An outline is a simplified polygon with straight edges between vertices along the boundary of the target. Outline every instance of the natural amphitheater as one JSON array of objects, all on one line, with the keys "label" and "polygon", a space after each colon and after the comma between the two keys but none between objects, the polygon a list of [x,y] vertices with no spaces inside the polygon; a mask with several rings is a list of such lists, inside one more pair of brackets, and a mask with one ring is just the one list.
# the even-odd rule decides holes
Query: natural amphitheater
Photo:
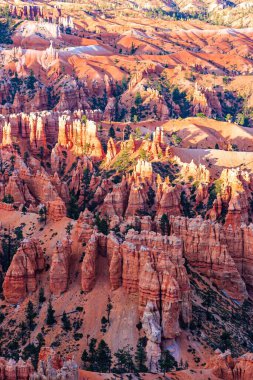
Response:
[{"label": "natural amphitheater", "polygon": [[0,380],[253,380],[253,0],[47,0],[0,0]]}]

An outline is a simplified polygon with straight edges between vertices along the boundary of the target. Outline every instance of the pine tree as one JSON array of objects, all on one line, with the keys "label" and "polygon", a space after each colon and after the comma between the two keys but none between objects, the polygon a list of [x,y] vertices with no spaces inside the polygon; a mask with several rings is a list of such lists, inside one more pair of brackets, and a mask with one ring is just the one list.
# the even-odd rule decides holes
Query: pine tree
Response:
[{"label": "pine tree", "polygon": [[115,131],[113,127],[114,126],[111,126],[108,133],[108,136],[112,138],[115,138]]},{"label": "pine tree", "polygon": [[101,329],[100,331],[104,333],[106,332],[106,329],[108,321],[105,317],[104,315],[101,319]]},{"label": "pine tree", "polygon": [[129,345],[119,350],[114,354],[114,355],[116,359],[114,370],[114,372],[119,373],[131,373],[135,371],[135,368],[132,355],[131,352],[133,350]]},{"label": "pine tree", "polygon": [[135,359],[136,369],[140,372],[147,372],[148,370],[146,366],[146,364],[147,358],[145,349],[146,339],[144,338],[139,338],[135,355]]},{"label": "pine tree", "polygon": [[110,314],[113,307],[113,305],[112,305],[110,297],[108,295],[108,301],[106,310],[107,314],[107,320],[110,327]]},{"label": "pine tree", "polygon": [[83,369],[88,370],[89,368],[89,355],[87,351],[88,350],[84,350],[82,354],[81,359],[83,363]]},{"label": "pine tree", "polygon": [[140,92],[137,92],[135,99],[135,104],[137,107],[141,105],[142,103],[142,98],[140,94]]},{"label": "pine tree", "polygon": [[166,350],[161,353],[161,357],[158,362],[160,368],[164,375],[165,375],[165,373],[172,370],[178,366],[177,362],[174,358],[169,351]]},{"label": "pine tree", "polygon": [[160,220],[160,227],[163,235],[168,234],[169,230],[169,222],[168,218],[166,214],[163,214]]},{"label": "pine tree", "polygon": [[42,288],[40,288],[39,293],[39,303],[42,304],[46,299],[44,293],[44,289]]},{"label": "pine tree", "polygon": [[27,324],[29,328],[30,331],[34,329],[35,325],[34,323],[34,319],[36,316],[36,312],[34,310],[34,306],[32,302],[33,301],[29,301],[26,310],[26,316]]},{"label": "pine tree", "polygon": [[73,229],[73,226],[71,222],[69,222],[66,227],[65,229],[66,231],[67,236],[70,237],[72,229]]},{"label": "pine tree", "polygon": [[62,320],[61,318],[63,329],[66,331],[70,331],[71,329],[71,324],[69,319],[66,313],[65,312],[64,310],[62,317]]},{"label": "pine tree", "polygon": [[52,326],[55,322],[56,324],[55,316],[54,318],[55,311],[52,306],[51,301],[50,299],[48,306],[47,312],[46,323],[48,326]]},{"label": "pine tree", "polygon": [[98,367],[97,369],[98,371],[103,373],[110,372],[112,361],[112,357],[110,349],[106,342],[103,340],[101,340],[98,346],[96,354],[96,360]]},{"label": "pine tree", "polygon": [[89,345],[89,364],[90,362],[89,370],[93,371],[96,370],[96,349],[97,339],[93,338],[91,338]]}]

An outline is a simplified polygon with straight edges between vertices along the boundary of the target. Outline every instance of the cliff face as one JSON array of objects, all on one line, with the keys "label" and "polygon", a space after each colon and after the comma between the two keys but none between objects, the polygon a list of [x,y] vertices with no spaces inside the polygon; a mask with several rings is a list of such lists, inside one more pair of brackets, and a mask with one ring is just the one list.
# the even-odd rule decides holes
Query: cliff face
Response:
[{"label": "cliff face", "polygon": [[251,353],[247,353],[244,355],[237,358],[232,358],[230,350],[228,350],[223,353],[216,349],[213,359],[212,357],[209,364],[209,368],[212,368],[212,373],[220,379],[227,380],[231,380],[235,379],[242,380],[247,380],[252,378],[253,374],[253,357]]},{"label": "cliff face", "polygon": [[94,159],[103,159],[104,155],[103,149],[100,141],[97,136],[97,128],[95,123],[89,120],[86,121],[86,123],[82,123],[81,120],[71,120],[70,116],[65,116],[65,115],[59,118],[59,127],[58,144],[63,147],[70,149],[74,154],[79,155],[90,155]]},{"label": "cliff face", "polygon": [[50,291],[54,294],[59,295],[67,290],[68,286],[69,276],[69,271],[71,256],[71,241],[67,238],[62,242],[57,242],[52,258],[52,261],[50,269]]},{"label": "cliff face", "polygon": [[44,268],[44,256],[39,241],[34,239],[25,239],[21,244],[21,245],[15,254],[13,258],[10,266],[6,274],[3,285],[3,293],[5,298],[7,302],[13,303],[17,303],[24,299],[28,294],[34,292],[37,288],[37,278],[39,274]]},{"label": "cliff face", "polygon": [[63,380],[63,379],[76,380],[78,379],[78,367],[75,361],[71,357],[64,361],[60,358],[52,348],[48,347],[43,347],[39,354],[39,360],[38,367],[37,371],[35,371],[30,359],[24,362],[21,358],[16,362],[14,359],[6,360],[4,358],[0,358],[0,379],[3,380],[42,380],[46,378],[56,379]]},{"label": "cliff face", "polygon": [[201,218],[194,219],[180,218],[173,217],[171,220],[171,228],[173,233],[182,238],[184,245],[184,254],[190,264],[201,273],[210,278],[217,286],[231,297],[239,301],[242,301],[247,298],[247,293],[245,284],[230,253],[225,240],[224,232],[219,224],[214,224]]},{"label": "cliff face", "polygon": [[12,359],[8,360],[1,358],[0,361],[0,376],[1,380],[9,379],[12,380],[16,379],[17,380],[26,380],[30,378],[34,373],[34,369],[32,364],[30,360],[29,359],[26,363],[20,358],[16,363],[16,361]]},{"label": "cliff face", "polygon": [[[159,346],[161,342],[161,338],[172,339],[180,335],[179,317],[187,324],[191,321],[191,310],[190,287],[189,281],[184,264],[182,241],[174,236],[169,237],[154,233],[145,231],[141,234],[131,229],[126,236],[126,240],[122,244],[112,232],[106,239],[102,234],[93,234],[85,247],[85,255],[82,264],[82,291],[89,292],[93,288],[96,280],[96,263],[99,254],[107,252],[110,283],[113,290],[122,286],[128,293],[138,295],[139,311],[146,335],[150,341],[148,353],[150,367],[155,366],[154,351],[159,356]],[[157,334],[152,331],[150,331],[150,323],[156,325]]]}]

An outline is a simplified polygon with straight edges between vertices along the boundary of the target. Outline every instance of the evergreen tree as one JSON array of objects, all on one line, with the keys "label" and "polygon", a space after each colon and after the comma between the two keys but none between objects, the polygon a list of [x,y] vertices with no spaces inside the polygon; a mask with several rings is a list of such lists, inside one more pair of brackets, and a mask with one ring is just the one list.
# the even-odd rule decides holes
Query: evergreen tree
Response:
[{"label": "evergreen tree", "polygon": [[96,218],[95,222],[98,228],[98,231],[104,234],[104,235],[108,235],[109,231],[108,223],[107,223],[106,219],[102,218],[101,220],[98,214],[96,217]]},{"label": "evergreen tree", "polygon": [[96,370],[96,349],[97,339],[93,338],[91,338],[89,345],[89,370],[93,371]]},{"label": "evergreen tree", "polygon": [[50,299],[48,306],[47,312],[46,323],[48,326],[52,326],[55,322],[56,324],[55,316],[54,318],[55,311],[52,306],[51,301]]},{"label": "evergreen tree", "polygon": [[115,366],[113,370],[117,373],[127,373],[125,372],[131,373],[135,371],[135,368],[132,355],[131,352],[133,350],[129,345],[119,350],[114,354],[114,355],[116,359]]},{"label": "evergreen tree", "polygon": [[39,303],[42,304],[46,299],[44,293],[44,289],[42,288],[40,288],[39,293]]},{"label": "evergreen tree", "polygon": [[138,108],[142,103],[142,98],[140,94],[140,92],[137,92],[136,96],[135,97],[135,104]]},{"label": "evergreen tree", "polygon": [[40,222],[44,222],[46,225],[47,217],[47,211],[46,206],[42,205],[39,210],[39,217],[40,215],[39,220]]},{"label": "evergreen tree", "polygon": [[112,361],[112,357],[110,349],[106,342],[103,340],[101,340],[98,346],[96,354],[96,360],[98,367],[98,371],[103,373],[110,372]]},{"label": "evergreen tree", "polygon": [[172,370],[178,366],[177,362],[174,358],[169,351],[166,350],[161,353],[161,357],[158,362],[160,368],[164,375],[165,375],[165,373]]},{"label": "evergreen tree", "polygon": [[113,305],[112,305],[110,297],[108,295],[108,301],[106,309],[107,315],[107,320],[110,327],[110,314],[113,307]]},{"label": "evergreen tree", "polygon": [[100,331],[104,333],[106,332],[106,329],[108,321],[104,316],[101,318],[101,329]]},{"label": "evergreen tree", "polygon": [[35,325],[34,323],[34,319],[36,316],[36,312],[34,310],[34,306],[32,302],[33,301],[29,301],[26,310],[26,316],[27,324],[29,328],[30,331],[34,329]]},{"label": "evergreen tree", "polygon": [[66,231],[66,235],[67,233],[68,237],[70,237],[72,229],[73,229],[73,226],[71,222],[69,222],[66,227],[65,229]]},{"label": "evergreen tree", "polygon": [[148,370],[146,366],[147,357],[145,349],[146,343],[146,339],[145,337],[143,338],[139,338],[135,354],[135,359],[136,369],[140,372],[147,372]]},{"label": "evergreen tree", "polygon": [[89,368],[89,355],[86,349],[85,349],[82,354],[81,359],[83,363],[83,369],[88,370]]},{"label": "evergreen tree", "polygon": [[124,135],[123,139],[124,141],[129,139],[131,132],[132,131],[131,128],[129,124],[127,124],[123,131],[123,135]]},{"label": "evergreen tree", "polygon": [[28,77],[26,82],[27,86],[28,89],[30,90],[34,90],[34,85],[36,81],[36,79],[34,75],[34,72],[31,70],[30,69],[30,73]]},{"label": "evergreen tree", "polygon": [[111,126],[108,133],[108,136],[112,138],[115,138],[115,131],[113,127],[114,126]]},{"label": "evergreen tree", "polygon": [[163,214],[160,220],[160,227],[163,235],[168,234],[169,230],[169,222],[168,218],[166,214]]},{"label": "evergreen tree", "polygon": [[67,315],[65,311],[64,311],[62,316],[62,320],[61,318],[63,329],[66,331],[70,331],[71,329],[71,324],[70,320]]}]

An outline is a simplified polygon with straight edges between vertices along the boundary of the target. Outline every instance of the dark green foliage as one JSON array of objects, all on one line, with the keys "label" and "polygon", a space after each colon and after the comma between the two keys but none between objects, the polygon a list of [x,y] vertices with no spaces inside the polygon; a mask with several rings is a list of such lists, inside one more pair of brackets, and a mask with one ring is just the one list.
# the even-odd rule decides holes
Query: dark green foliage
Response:
[{"label": "dark green foliage", "polygon": [[112,363],[112,357],[110,349],[106,342],[103,340],[101,340],[98,346],[96,353],[97,371],[104,373],[110,372],[111,367]]},{"label": "dark green foliage", "polygon": [[44,301],[45,302],[46,299],[44,293],[44,289],[42,288],[40,288],[39,293],[39,302],[41,305]]},{"label": "dark green foliage", "polygon": [[39,220],[40,222],[44,222],[44,224],[46,224],[47,218],[47,211],[46,206],[42,205],[39,210]]},{"label": "dark green foliage", "polygon": [[104,235],[108,235],[109,231],[109,228],[108,223],[105,218],[100,219],[99,215],[97,215],[95,221],[96,226],[98,227],[98,231],[104,234]]},{"label": "dark green foliage", "polygon": [[216,180],[211,186],[209,190],[209,196],[207,204],[207,210],[211,209],[213,205],[214,200],[217,198],[217,194],[221,192],[222,184],[221,180]]},{"label": "dark green foliage", "polygon": [[23,360],[27,360],[30,358],[35,369],[37,369],[39,354],[41,347],[45,345],[45,341],[42,334],[40,333],[36,336],[37,344],[31,343],[28,344],[24,349],[22,355]]},{"label": "dark green foliage", "polygon": [[68,217],[69,217],[76,220],[79,216],[78,199],[77,195],[75,195],[73,191],[71,191],[70,198],[70,200],[67,207],[67,213]]},{"label": "dark green foliage", "polygon": [[71,330],[72,329],[71,327],[71,323],[69,318],[65,312],[64,310],[64,312],[61,319],[62,323],[62,326],[63,328],[66,332]]},{"label": "dark green foliage", "polygon": [[160,227],[163,235],[168,235],[169,233],[169,222],[168,218],[166,214],[163,214],[160,220]]},{"label": "dark green foliage", "polygon": [[55,312],[55,311],[52,306],[51,301],[50,299],[48,306],[47,312],[46,323],[49,326],[51,326],[56,323],[56,320],[54,316]]},{"label": "dark green foliage", "polygon": [[154,204],[155,200],[155,191],[151,188],[153,187],[149,187],[148,191],[147,192],[147,204],[150,209]]},{"label": "dark green foliage", "polygon": [[70,222],[69,222],[66,227],[65,229],[66,231],[66,233],[69,237],[71,234],[71,232],[73,228],[73,224]]},{"label": "dark green foliage", "polygon": [[124,141],[129,139],[130,135],[132,131],[132,130],[129,124],[127,124],[124,129],[123,132],[124,136],[123,139]]},{"label": "dark green foliage", "polygon": [[130,55],[133,55],[136,51],[138,48],[136,47],[135,46],[133,42],[132,42],[130,51]]},{"label": "dark green foliage", "polygon": [[120,175],[116,175],[112,178],[112,182],[115,184],[117,184],[121,182],[122,178]]},{"label": "dark green foliage", "polygon": [[111,311],[113,308],[113,306],[110,298],[108,295],[108,301],[106,309],[107,315],[107,320],[110,327],[110,315]]},{"label": "dark green foliage", "polygon": [[34,319],[36,316],[37,315],[34,309],[34,305],[33,305],[32,301],[29,300],[26,310],[26,319],[29,330],[31,331],[33,330],[35,326]]},{"label": "dark green foliage", "polygon": [[147,366],[146,368],[147,357],[145,349],[146,345],[146,337],[142,337],[144,338],[139,338],[135,354],[135,360],[136,368],[138,372],[147,372],[148,370]]},{"label": "dark green foliage", "polygon": [[135,372],[135,367],[132,354],[133,348],[128,345],[127,346],[121,349],[120,349],[114,354],[115,358],[115,365],[113,369],[113,372],[118,373],[130,373]]},{"label": "dark green foliage", "polygon": [[36,79],[34,75],[34,73],[31,69],[30,72],[30,73],[26,80],[26,84],[28,89],[30,90],[34,90],[35,88],[35,86],[34,86],[37,80]]},{"label": "dark green foliage", "polygon": [[23,237],[22,230],[22,226],[15,228],[14,231],[15,236],[12,235],[10,229],[9,229],[8,233],[5,233],[3,237],[2,244],[2,253],[0,256],[0,263],[2,267],[3,272],[6,273],[8,269],[13,257],[17,250]]},{"label": "dark green foliage", "polygon": [[8,194],[6,194],[2,200],[2,202],[9,204],[10,204],[14,203],[14,199],[12,195]]},{"label": "dark green foliage", "polygon": [[142,103],[143,101],[139,92],[138,91],[135,97],[135,103],[136,107],[139,107]]},{"label": "dark green foliage", "polygon": [[236,116],[236,122],[240,125],[246,127],[250,126],[249,125],[249,118],[244,115],[244,113],[238,113]]},{"label": "dark green foliage", "polygon": [[0,313],[0,325],[4,320],[5,318],[5,314],[1,312]]},{"label": "dark green foliage", "polygon": [[94,96],[91,99],[92,105],[92,109],[99,109],[103,111],[103,113],[105,109],[107,104],[108,99],[107,94],[105,89],[102,97]]},{"label": "dark green foliage", "polygon": [[231,349],[232,344],[231,339],[230,333],[226,331],[221,334],[219,347],[223,353],[224,352],[228,349]]},{"label": "dark green foliage", "polygon": [[190,104],[186,97],[186,93],[184,92],[180,92],[178,88],[177,87],[173,89],[172,96],[173,102],[180,106],[180,116],[184,118],[188,117],[190,114]]},{"label": "dark green foliage", "polygon": [[174,369],[178,366],[177,362],[168,350],[161,352],[161,357],[158,362],[160,369],[164,374],[165,376],[165,373]]},{"label": "dark green foliage", "polygon": [[89,347],[88,351],[86,350],[84,350],[81,358],[83,362],[83,368],[90,371],[96,371],[96,349],[97,339],[93,338],[92,337],[89,343]]},{"label": "dark green foliage", "polygon": [[107,325],[108,321],[105,317],[104,315],[101,319],[101,327],[100,331],[104,333],[106,332]]},{"label": "dark green foliage", "polygon": [[2,18],[0,21],[0,44],[13,44],[13,42],[11,38],[12,32],[11,23],[11,19],[9,15],[6,11],[4,15],[1,10],[1,17],[4,16],[8,16],[3,20]]},{"label": "dark green foliage", "polygon": [[183,190],[181,193],[181,203],[183,210],[184,216],[188,217],[192,217],[193,216],[191,210],[190,203],[187,198],[185,191]]},{"label": "dark green foliage", "polygon": [[115,138],[115,131],[113,127],[114,126],[111,126],[108,133],[108,136],[112,138]]}]

